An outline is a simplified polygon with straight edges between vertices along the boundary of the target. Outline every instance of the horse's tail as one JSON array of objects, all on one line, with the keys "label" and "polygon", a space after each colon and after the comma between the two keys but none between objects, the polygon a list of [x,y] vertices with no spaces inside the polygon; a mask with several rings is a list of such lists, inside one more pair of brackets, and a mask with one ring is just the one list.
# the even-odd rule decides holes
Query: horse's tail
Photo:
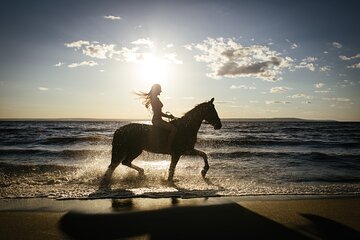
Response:
[{"label": "horse's tail", "polygon": [[123,126],[116,130],[113,137],[112,146],[112,158],[111,162],[115,164],[116,163],[120,163],[127,157],[132,157],[143,150],[147,142],[149,131],[150,133],[151,126],[149,125],[135,123],[131,123]]},{"label": "horse's tail", "polygon": [[113,137],[112,146],[112,152],[111,163],[118,163],[118,164],[122,162],[126,155],[126,150],[124,144],[124,131],[121,129],[123,128],[120,128],[116,130]]}]

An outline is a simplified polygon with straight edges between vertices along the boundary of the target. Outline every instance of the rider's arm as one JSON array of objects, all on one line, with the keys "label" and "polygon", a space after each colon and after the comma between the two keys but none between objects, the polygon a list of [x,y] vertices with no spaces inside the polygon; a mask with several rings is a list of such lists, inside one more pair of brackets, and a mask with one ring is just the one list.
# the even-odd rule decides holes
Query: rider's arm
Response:
[{"label": "rider's arm", "polygon": [[161,112],[161,116],[164,117],[172,119],[176,118],[171,114],[168,114]]}]

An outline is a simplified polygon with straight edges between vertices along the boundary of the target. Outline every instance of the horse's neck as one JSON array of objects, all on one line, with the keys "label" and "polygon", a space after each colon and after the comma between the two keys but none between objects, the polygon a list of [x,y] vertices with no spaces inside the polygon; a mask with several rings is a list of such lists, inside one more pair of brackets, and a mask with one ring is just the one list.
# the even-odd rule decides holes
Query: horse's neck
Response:
[{"label": "horse's neck", "polygon": [[186,116],[185,116],[183,120],[186,128],[195,133],[197,133],[200,127],[203,120],[203,116],[202,116],[201,112],[194,112],[193,114]]}]

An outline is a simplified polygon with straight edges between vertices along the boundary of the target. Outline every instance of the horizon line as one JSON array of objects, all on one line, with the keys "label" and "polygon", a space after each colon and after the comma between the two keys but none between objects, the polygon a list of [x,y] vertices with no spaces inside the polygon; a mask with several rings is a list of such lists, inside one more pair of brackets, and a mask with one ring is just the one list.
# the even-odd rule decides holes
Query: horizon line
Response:
[{"label": "horizon line", "polygon": [[[150,121],[150,119],[144,118],[95,118],[89,117],[85,118],[77,117],[71,118],[73,117],[53,118],[1,118],[0,116],[0,121]],[[308,119],[292,117],[275,117],[271,118],[221,118],[221,120],[232,120],[255,121],[267,121],[265,120],[274,121],[311,121],[330,122],[360,122],[360,120],[345,120],[323,119]]]}]

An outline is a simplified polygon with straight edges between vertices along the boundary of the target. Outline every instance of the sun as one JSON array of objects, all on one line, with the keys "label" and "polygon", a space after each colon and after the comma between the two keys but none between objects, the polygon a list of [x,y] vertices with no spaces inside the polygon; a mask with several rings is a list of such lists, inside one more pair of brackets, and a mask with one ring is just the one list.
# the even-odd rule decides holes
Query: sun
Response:
[{"label": "sun", "polygon": [[151,53],[148,53],[143,55],[143,59],[139,62],[139,71],[141,80],[143,84],[143,85],[150,86],[155,83],[158,83],[162,85],[165,84],[169,77],[169,63],[164,59],[159,58],[155,54]]}]

